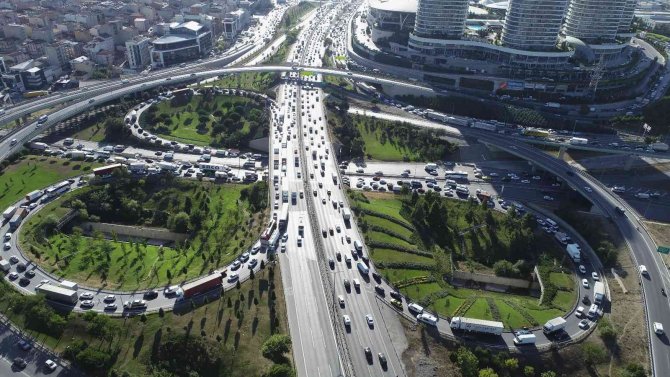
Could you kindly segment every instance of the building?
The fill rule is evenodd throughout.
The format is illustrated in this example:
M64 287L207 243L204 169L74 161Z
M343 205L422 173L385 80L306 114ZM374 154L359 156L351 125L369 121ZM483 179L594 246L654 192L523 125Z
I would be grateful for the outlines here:
M151 64L151 56L150 49L151 43L149 38L143 37L138 37L126 42L126 52L128 63L129 68L134 69L143 69L147 66Z
M93 72L95 68L95 64L86 56L82 56L75 58L70 61L70 65L73 72L77 72L85 74L89 74Z
M223 27L222 34L226 39L232 39L236 37L239 32L243 30L247 26L249 22L249 16L248 12L242 9L238 9L238 10L230 12L225 15L222 20Z
M376 43L381 40L385 39L390 40L406 40L409 34L414 28L415 21L417 10L417 0L369 0L369 8L367 14L367 22L371 30L371 40Z
M69 59L67 55L67 49L65 44L57 43L45 47L45 51L49 65L53 67L64 68L69 64Z
M194 21L189 21L171 27L168 35L158 38L152 42L151 59L152 65L162 67L173 65L198 59L208 53L212 47L212 36L210 31L205 28L202 24Z
M413 35L423 38L436 39L460 39L464 31L466 18L468 13L468 0L419 0L417 10L415 25Z
M3 31L5 38L16 39L22 41L28 38L28 29L25 25L17 24L8 24L3 26Z
M9 75L13 76L15 81L13 84L21 84L18 86L24 90L35 90L44 88L49 84L44 70L39 66L35 60L30 60L16 65L9 68ZM3 81L5 81L5 75L3 75ZM13 86L12 84L7 86Z
M511 0L504 21L504 25L501 38L503 46L518 49L534 51L546 51L555 50L565 10L567 4L567 0Z
M630 32L631 27L634 16L635 11L637 4L637 0L627 0L623 10L618 31L619 34L625 34Z
M565 19L565 24L563 30L565 36L578 39L588 44L602 44L614 42L621 27L625 9L629 0L570 0Z

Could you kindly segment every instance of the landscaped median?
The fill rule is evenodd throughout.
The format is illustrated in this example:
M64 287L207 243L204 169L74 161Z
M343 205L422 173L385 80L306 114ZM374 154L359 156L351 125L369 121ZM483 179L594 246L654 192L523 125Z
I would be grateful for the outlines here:
M551 239L542 232L534 230L534 219L494 211L476 202L447 199L434 194L421 196L366 193L350 190L351 203L375 266L388 282L410 300L416 302L445 317L461 316L500 321L509 329L540 326L548 320L569 313L577 299L576 283L568 267L561 264L565 258L563 250ZM533 282L532 270L536 264L542 272L544 285L553 287L540 303L539 285ZM484 280L495 281L496 275L514 278L522 283L526 280L528 288L487 284ZM454 278L454 270L462 270L466 276L470 271L489 278L477 281Z

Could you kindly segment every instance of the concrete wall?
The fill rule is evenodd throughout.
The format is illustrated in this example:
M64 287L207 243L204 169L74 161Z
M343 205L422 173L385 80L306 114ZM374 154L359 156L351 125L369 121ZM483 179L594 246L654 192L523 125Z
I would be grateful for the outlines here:
M264 138L255 139L250 141L248 146L252 149L267 153L269 153L269 141L268 137L262 137Z
M161 228L154 228L138 226L130 226L105 223L99 223L83 222L80 227L85 231L90 232L99 231L107 235L116 234L117 236L168 241L182 241L188 238L188 234L177 233Z
M503 277L499 277L494 275L482 274L456 270L453 273L453 278L455 279L476 281L482 283L494 284L512 287L515 288L530 289L539 290L541 286L538 282L534 281L532 282L527 280Z

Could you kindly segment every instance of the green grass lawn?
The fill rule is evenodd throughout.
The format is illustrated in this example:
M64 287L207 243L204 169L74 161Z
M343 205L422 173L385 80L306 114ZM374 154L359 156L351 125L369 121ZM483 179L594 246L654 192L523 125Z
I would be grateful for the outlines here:
M259 73L247 72L239 74L227 76L215 81L210 84L212 85L227 88L233 88L250 90L258 92L263 92L267 90L276 83L280 74L267 72Z
M418 255L387 249L376 249L376 248L372 250L372 256L375 261L386 262L409 262L422 263L432 265L434 262L432 258L430 258Z
M477 298L473 304L464 314L465 317L481 319L486 320L494 320L491 311L487 302L484 298Z
M382 142L381 138L382 130L378 129L374 131L367 130L362 121L360 121L356 124L365 145L365 152L371 159L383 161L402 161L406 157L412 160L419 160L419 154L409 148L406 148L389 140Z
M572 277L572 276L566 273L554 272L550 272L550 281L558 287L564 289L573 290L575 286L575 282Z
M368 240L372 241L389 243L408 248L412 249L416 249L416 245L412 244L394 236L389 235L385 233L373 231L367 233Z
M518 311L510 306L506 303L501 300L496 300L496 304L499 310L501 316L501 320L505 325L506 328L513 329L517 329L525 327L531 327L532 324L527 321Z
M378 217L368 215L364 218L369 225L374 225L390 230L403 236L407 238L412 238L412 231L403 226L388 220Z
M38 189L44 189L50 185L68 178L84 174L90 174L92 168L100 166L102 164L79 161L73 161L52 157L48 157L31 155L27 155L3 169L0 175L0 207L4 212L4 209L17 201L31 191Z
M556 295L556 296L552 301L552 305L556 306L566 312L570 310L573 306L577 298L575 292L573 291L568 292L559 290Z
M222 297L183 313L167 312L163 315L151 314L145 316L110 317L113 325L117 327L111 344L87 332L88 323L82 313L70 313L62 334L56 337L32 330L25 330L35 341L61 353L76 340L84 340L95 349L107 352L118 348L118 354L112 367L122 375L125 371L136 377L151 377L152 352L171 334L190 334L204 339L217 345L228 376L237 377L261 376L273 363L261 355L261 345L273 333L288 333L285 305L281 281L280 269L276 267L271 278L268 268L257 273L255 279L241 284L240 288L225 293ZM6 283L2 283L0 294L0 310L22 329L25 325L25 317L9 309L15 302L14 295L21 295ZM271 324L269 303L272 296L276 305L277 323ZM268 291L271 283L274 288L272 294ZM107 375L105 370L99 376ZM292 358L290 352L287 357Z
M105 139L105 134L104 119L90 126L80 130L70 136L75 139L96 142L103 142Z
M402 294L411 298L423 298L429 294L442 291L444 289L437 283L420 283L422 284L417 284L400 289Z
M430 271L417 270L401 269L383 269L380 271L384 278L393 283L409 279L420 277L428 276L430 273Z
M357 201L356 205L363 208L380 213L390 216L399 220L405 223L411 227L411 224L400 215L400 211L402 207L402 202L398 199L393 199L390 195L387 199L386 196L384 199L367 197L369 203L361 201Z
M245 185L213 185L204 183L191 185L184 193L184 197L197 197L206 191L209 196L209 206L214 209L203 222L202 229L192 237L188 246L175 249L167 247L161 248L140 243L130 243L96 239L89 237L61 234L52 235L46 243L38 237L40 225L52 212L59 218L69 210L62 205L80 192L73 192L53 202L27 221L21 232L20 241L24 248L32 253L39 264L52 273L93 286L104 286L114 289L129 290L150 287L158 287L199 276L212 269L228 264L243 250L249 247L256 239L262 228L264 212L250 213L246 206L238 204L241 192ZM105 255L110 255L106 263L101 258Z

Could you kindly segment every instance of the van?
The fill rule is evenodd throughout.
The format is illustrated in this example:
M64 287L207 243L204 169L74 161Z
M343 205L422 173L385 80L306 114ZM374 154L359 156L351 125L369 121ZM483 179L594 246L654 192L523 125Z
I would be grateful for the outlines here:
M645 275L645 276L648 275L648 271L645 265L641 265L640 264L639 269L640 274Z
M419 314L423 313L424 308L421 306L415 303L409 303L408 306L409 311Z
M353 244L354 245L354 249L360 254L362 251L362 245L360 241L356 240L355 240Z

